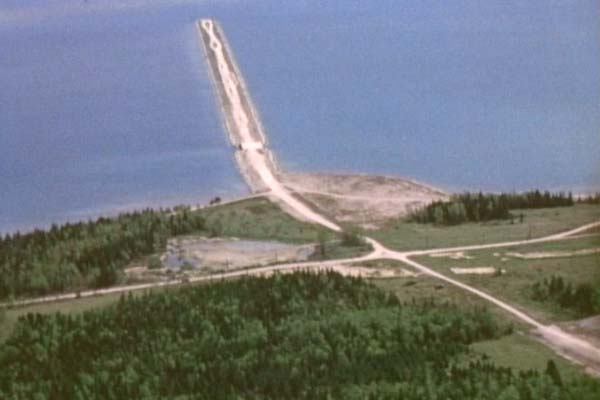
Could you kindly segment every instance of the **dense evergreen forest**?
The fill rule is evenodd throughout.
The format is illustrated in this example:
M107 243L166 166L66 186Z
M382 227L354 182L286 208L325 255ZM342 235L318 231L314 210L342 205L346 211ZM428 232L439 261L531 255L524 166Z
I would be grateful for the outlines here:
M118 283L122 268L134 259L165 249L167 237L206 231L207 227L203 216L184 209L177 213L172 213L167 210L146 210L139 212L122 214L115 218L99 218L98 220L78 223L68 223L59 227L55 225L48 231L37 230L30 233L0 236L0 299L22 296L33 296L69 290L104 287Z
M575 204L571 193L551 193L547 191L543 193L538 190L522 193L483 194L481 192L476 194L468 192L452 196L449 201L436 201L414 212L409 216L409 220L420 223L433 223L441 225L454 225L466 222L477 222L493 220L511 219L516 217L510 213L510 210L521 209L530 209L571 206ZM594 196L580 200L593 202Z
M532 299L544 302L553 302L561 307L575 311L579 317L585 317L600 314L600 284L595 285L588 283L574 285L570 282L566 281L560 276L554 276L533 284L531 288Z
M334 273L297 273L266 278L250 278L121 298L116 305L75 315L26 315L20 319L12 335L0 348L0 398L23 399L145 399L160 398L193 399L398 399L564 399L600 399L600 382L585 378L566 382L552 362L546 371L517 372L496 366L486 359L470 353L469 344L476 341L495 338L507 331L508 327L499 326L486 309L462 310L450 304L435 304L433 300L401 304L394 296L358 278L346 278Z

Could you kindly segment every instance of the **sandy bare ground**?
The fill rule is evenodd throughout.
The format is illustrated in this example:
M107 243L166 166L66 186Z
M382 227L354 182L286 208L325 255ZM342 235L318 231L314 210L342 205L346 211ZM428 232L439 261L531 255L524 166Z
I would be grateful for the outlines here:
M456 251L458 252L438 253L430 254L430 257L435 258L449 258L453 260L465 260L472 259L475 257L468 255L466 255L464 251Z
M532 259L562 258L593 255L596 254L600 254L600 248L592 248L588 249L584 249L573 251L557 251L535 252L522 253L516 252L509 252L505 253L505 256L516 258L529 260Z
M496 273L496 269L495 267L491 267L485 266L487 267L476 267L462 268L456 267L450 268L451 272L458 275L470 274L481 275L492 274Z
M293 173L285 171L279 175L285 187L291 191L299 194L313 205L319 211L341 222L347 222L357 224L367 228L376 228L389 219L401 217L435 200L445 199L449 196L440 190L412 180L402 178L356 174Z
M180 261L184 260L194 267L196 272L209 273L216 271L233 270L254 266L259 266L278 263L285 263L306 260L315 250L315 244L303 245L294 245L271 241L267 242L263 241L245 240L226 238L209 238L193 236L179 236L168 241L167 252L162 256L163 264L169 258Z

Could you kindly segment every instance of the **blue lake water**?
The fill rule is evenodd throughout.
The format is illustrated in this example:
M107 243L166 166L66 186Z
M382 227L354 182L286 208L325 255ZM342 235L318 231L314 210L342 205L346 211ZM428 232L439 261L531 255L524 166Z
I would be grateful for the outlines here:
M514 190L534 187L580 191L600 188L600 22L595 1L527 1L381 2L322 1L64 0L2 0L0 10L0 231L10 231L142 207L204 202L212 196L233 197L247 192L224 134L193 23L198 17L214 17L220 19L259 109L271 143L284 167L295 169L378 173L411 177L451 189Z

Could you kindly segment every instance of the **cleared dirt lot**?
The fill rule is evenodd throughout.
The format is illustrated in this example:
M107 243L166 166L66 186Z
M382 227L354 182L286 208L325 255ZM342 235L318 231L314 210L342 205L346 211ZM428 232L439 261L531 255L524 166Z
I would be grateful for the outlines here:
M445 199L449 196L440 190L412 180L392 177L355 174L338 174L286 172L279 175L283 185L292 192L299 194L309 202L319 211L342 223L350 223L357 224L365 228L378 228L384 221L404 216L412 210L435 200Z

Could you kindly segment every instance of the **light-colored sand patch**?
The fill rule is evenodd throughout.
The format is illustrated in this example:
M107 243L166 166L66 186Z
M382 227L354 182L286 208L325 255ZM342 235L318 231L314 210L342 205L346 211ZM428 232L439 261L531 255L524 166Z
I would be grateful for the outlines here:
M466 255L464 251L460 251L458 252L438 253L430 254L430 257L435 258L449 258L455 260L469 259L473 259L475 257L468 255Z
M157 282L165 279L165 269L148 269L148 267L144 265L140 265L124 269L124 273L129 284L140 283Z
M450 268L451 272L455 274L482 274L480 275L493 274L497 272L496 268L492 267L473 267L469 268Z
M375 176L356 174L295 173L285 172L278 175L286 188L300 195L308 201L318 210L334 218L339 221L359 224L366 229L376 229L387 220L404 216L413 210L435 200L448 198L445 193L437 189L409 179L380 176Z
M591 248L589 249L585 249L573 251L558 251L536 252L523 253L515 252L509 252L505 253L505 256L522 259L536 259L557 258L561 258L583 256L591 255L596 254L600 254L600 248Z

